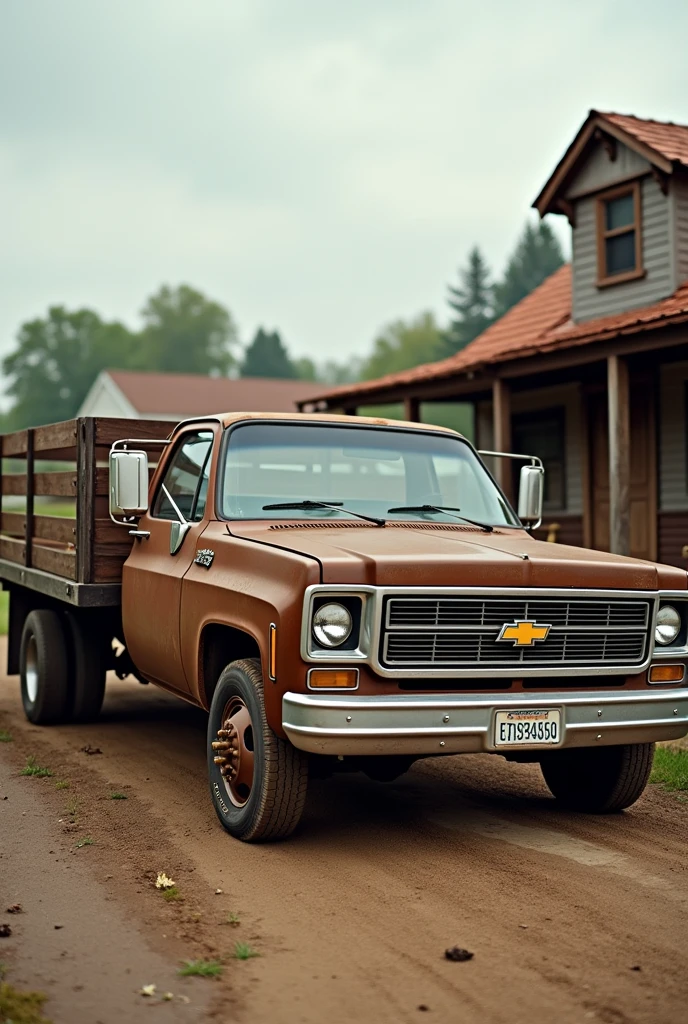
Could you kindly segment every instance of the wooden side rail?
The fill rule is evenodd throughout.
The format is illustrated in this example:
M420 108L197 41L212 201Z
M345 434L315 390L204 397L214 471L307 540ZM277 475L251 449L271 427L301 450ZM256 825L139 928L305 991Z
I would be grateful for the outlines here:
M14 432L0 437L1 458L25 462L25 472L7 473L3 470L0 481L0 558L31 568L39 569L81 583L118 583L121 578L121 567L131 549L131 541L125 528L112 523L108 514L109 477L106 462L109 450L114 441L129 437L143 438L152 442L168 437L175 424L167 421L83 417L78 419ZM36 511L36 499L46 497L75 501L75 516L65 518L49 514L49 504ZM3 507L3 496L24 498L24 511ZM64 470L35 471L35 463L48 461L64 464ZM153 464L159 458L160 448L151 446L150 453Z

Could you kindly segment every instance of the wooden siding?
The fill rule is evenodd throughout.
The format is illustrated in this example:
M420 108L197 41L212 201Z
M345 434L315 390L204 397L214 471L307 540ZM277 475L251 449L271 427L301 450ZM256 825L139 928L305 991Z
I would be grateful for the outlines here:
M659 417L660 421L659 470L659 506L662 511L688 510L688 410L686 406L686 390L688 386L688 362L666 364L661 367L660 374ZM688 330L686 341L688 347ZM684 542L688 543L688 536Z
M659 514L658 521L658 561L665 564L674 565L688 570L688 558L684 557L682 553L683 548L688 544L688 511L684 512L664 512Z
M642 247L645 276L639 279L601 288L596 285L597 273L596 200L593 195L575 201L575 226L572 232L573 264L573 318L577 323L649 305L674 293L674 262L671 245L670 212L671 205L653 177L645 177L641 183L642 231Z
M574 199L582 193L603 189L613 185L619 181L632 176L648 173L651 169L650 163L633 150L618 142L616 149L616 159L612 161L603 145L599 144L589 155L578 171L566 190L566 198Z
M688 180L674 176L670 186L673 203L673 222L676 265L676 286L688 280Z

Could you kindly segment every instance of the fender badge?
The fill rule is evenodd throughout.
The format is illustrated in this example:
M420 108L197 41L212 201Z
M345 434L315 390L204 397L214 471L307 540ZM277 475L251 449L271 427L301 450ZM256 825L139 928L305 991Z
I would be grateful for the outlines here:
M211 549L200 549L197 550L194 562L207 568L211 567L214 557L214 551Z

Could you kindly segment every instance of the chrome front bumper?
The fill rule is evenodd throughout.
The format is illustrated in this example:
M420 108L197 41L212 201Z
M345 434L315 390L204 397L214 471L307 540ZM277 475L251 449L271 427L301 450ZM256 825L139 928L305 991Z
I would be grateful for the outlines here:
M527 746L494 747L494 720L496 711L514 709L561 708L562 737L558 746L536 749L550 749L647 742L680 738L688 732L688 688L674 690L528 693L486 694L447 694L376 696L301 693L287 692L283 698L283 727L293 746L313 753L334 755L445 754L476 752L504 753L534 749Z

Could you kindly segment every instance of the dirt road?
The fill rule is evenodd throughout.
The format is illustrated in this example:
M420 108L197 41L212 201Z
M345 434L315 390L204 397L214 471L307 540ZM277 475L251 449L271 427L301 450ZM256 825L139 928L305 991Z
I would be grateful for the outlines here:
M57 1024L110 1024L115 1021L237 1020L260 1024L441 1021L464 1022L668 1022L684 1017L687 993L685 964L688 805L654 787L629 813L604 819L556 812L534 766L516 766L488 756L420 762L406 777L385 786L357 774L312 784L306 816L296 837L280 845L247 847L226 837L217 823L205 790L204 715L152 688L124 682L110 686L102 719L97 725L36 730L21 716L17 680L0 682L0 729L10 730L14 741L0 744L0 899L23 903L25 914L0 919L13 925L13 937L0 940L0 959L9 962L12 982L45 990L51 997L44 1012ZM58 896L71 870L84 897L73 910L72 927L58 932L65 954L60 958L29 924L41 920L44 932L54 927L50 899ZM100 933L123 935L117 959L98 953L104 988L96 1016L92 1008L94 960L99 921L106 912L111 917ZM201 957L226 962L221 979L177 979L176 963ZM160 869L176 880L184 901L166 904L152 882ZM39 907L32 879L41 840L55 856L45 862ZM55 773L51 778L16 777L30 753ZM447 962L443 950L457 944L476 954L468 963ZM231 958L236 940L250 944L261 956L244 962ZM90 961L78 951L79 914L89 926ZM155 998L138 994L141 983L157 983ZM160 1003L156 995L170 987L175 1000ZM55 779L69 780L69 790L55 789Z

